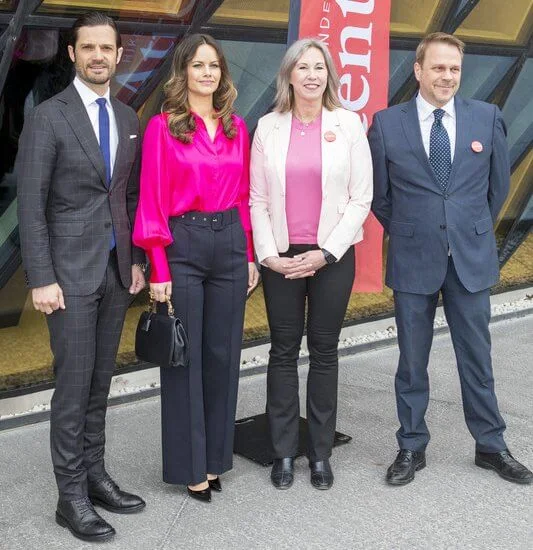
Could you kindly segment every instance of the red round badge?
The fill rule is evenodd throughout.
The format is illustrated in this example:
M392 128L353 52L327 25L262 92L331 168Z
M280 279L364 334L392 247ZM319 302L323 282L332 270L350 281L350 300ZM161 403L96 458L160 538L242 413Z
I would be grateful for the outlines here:
M483 148L482 144L478 141L473 141L471 145L472 150L477 153L482 152Z
M330 131L326 131L324 135L324 139L329 142L332 142L336 140L336 134Z

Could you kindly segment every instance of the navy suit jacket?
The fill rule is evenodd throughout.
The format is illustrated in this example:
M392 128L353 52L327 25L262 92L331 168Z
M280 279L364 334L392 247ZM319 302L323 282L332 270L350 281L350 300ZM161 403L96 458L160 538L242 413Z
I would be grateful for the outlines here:
M443 191L429 162L422 140L415 99L376 113L368 137L373 159L374 177L374 195L372 210L389 235L386 285L395 290L418 294L431 294L440 290L446 274L450 249L458 276L468 291L475 292L489 288L499 280L499 266L493 225L508 193L510 181L510 168L505 126L498 106L475 100L455 97L456 122L456 140L453 163L447 190ZM474 141L482 143L482 151L477 152L471 147Z

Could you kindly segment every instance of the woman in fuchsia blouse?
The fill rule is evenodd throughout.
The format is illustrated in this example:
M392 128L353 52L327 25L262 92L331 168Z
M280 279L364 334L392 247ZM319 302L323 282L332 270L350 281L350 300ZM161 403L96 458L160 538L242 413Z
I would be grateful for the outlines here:
M145 250L151 265L150 292L157 301L164 301L169 297L188 334L190 347L190 363L187 369L161 369L163 480L171 484L187 484L189 495L209 503L212 490L222 491L219 475L232 468L233 438L244 312L246 296L258 283L258 273L254 263L249 207L249 137L244 121L235 115L232 109L236 94L223 54L217 43L208 35L195 34L183 39L174 55L172 76L165 86L166 99L161 113L150 120L144 136L140 196L133 236L134 243Z

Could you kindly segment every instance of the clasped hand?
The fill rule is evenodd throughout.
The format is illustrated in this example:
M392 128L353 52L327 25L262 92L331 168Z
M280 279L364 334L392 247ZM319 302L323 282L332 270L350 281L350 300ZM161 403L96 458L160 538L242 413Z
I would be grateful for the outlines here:
M312 276L316 273L316 271L326 265L326 261L323 253L320 249L308 251L291 257L270 257L264 260L265 265L272 270L284 275L288 279L294 279Z

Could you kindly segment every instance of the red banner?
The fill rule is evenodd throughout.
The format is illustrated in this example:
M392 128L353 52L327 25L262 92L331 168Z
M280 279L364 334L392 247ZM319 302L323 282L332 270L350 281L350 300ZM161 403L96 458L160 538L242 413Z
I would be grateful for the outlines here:
M323 42L328 45L340 77L339 98L344 108L357 112L360 116L366 131L371 123L373 114L378 110L387 107L389 71L389 50L390 0L301 0L299 38L308 37L317 37ZM383 229L371 212L364 225L364 240L356 245L356 276L353 290L357 292L380 292L382 288L382 253Z

